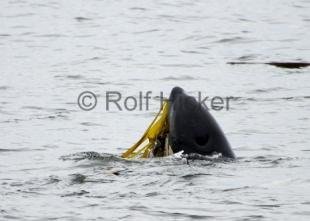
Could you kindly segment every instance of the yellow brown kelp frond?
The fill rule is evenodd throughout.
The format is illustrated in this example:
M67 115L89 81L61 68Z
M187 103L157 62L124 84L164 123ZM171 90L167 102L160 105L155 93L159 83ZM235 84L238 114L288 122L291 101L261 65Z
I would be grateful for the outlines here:
M165 100L162 105L161 109L153 121L140 139L139 141L121 155L123 156L121 157L129 159L136 158L149 158L150 156L158 146L165 146L167 136L169 128L168 123L169 105L169 101ZM164 141L163 142L162 144L160 140ZM159 154L155 154L156 156Z

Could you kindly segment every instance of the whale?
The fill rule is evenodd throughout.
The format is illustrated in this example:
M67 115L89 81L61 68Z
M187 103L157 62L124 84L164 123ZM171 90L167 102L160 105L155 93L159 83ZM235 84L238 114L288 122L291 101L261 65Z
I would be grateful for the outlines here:
M194 97L187 95L181 87L174 87L171 92L169 98L169 111L168 115L169 129L169 144L174 154L183 150L183 154L196 154L212 156L216 153L222 155L222 157L231 158L235 159L235 155L224 133L215 119L204 105L198 102Z

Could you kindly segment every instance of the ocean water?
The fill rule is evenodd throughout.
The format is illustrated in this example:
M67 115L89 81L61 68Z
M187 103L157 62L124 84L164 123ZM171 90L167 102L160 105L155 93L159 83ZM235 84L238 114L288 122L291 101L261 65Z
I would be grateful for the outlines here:
M241 0L230 1L218 0L127 1L123 0L68 0L64 1L2 0L0 4L0 174L0 220L228 220L310 220L310 68L286 69L262 64L240 65L228 65L232 61L260 62L279 61L310 61L310 0L261 0L257 1ZM191 95L195 96L200 91L206 96L234 97L230 103L229 110L211 111L227 136L237 157L236 161L225 161L217 158L208 160L186 160L176 156L147 160L125 160L120 158L120 154L138 140L159 109L158 97L161 91L167 97L174 86L181 86ZM125 97L131 96L138 97L140 92L152 91L149 110L119 110L114 106L106 110L106 91L117 91ZM97 95L97 105L92 111L82 111L77 104L78 95L84 91L91 91Z

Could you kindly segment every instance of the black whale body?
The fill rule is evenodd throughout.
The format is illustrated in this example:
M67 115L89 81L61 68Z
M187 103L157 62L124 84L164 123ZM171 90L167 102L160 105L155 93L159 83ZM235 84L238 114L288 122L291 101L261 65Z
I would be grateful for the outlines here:
M181 151L185 154L196 153L203 155L211 155L214 153L221 153L223 157L235 158L235 156L230 146L230 145L220 127L206 108L200 103L195 100L195 98L185 94L183 89L179 87L176 87L172 89L169 99L170 106L169 115L169 139L170 145L174 153Z

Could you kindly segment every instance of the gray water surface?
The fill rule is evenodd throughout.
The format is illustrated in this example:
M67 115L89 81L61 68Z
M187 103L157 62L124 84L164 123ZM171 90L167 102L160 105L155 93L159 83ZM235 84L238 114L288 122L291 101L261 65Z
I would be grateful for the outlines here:
M208 220L309 220L310 216L310 118L310 68L296 69L286 69L263 65L227 65L231 61L310 61L310 0L264 0L252 1L242 0L226 1L222 0L198 1L181 0L161 1L90 0L42 1L2 0L0 4L0 163L0 220L39 220ZM192 96L200 91L209 96L235 96L228 111L211 111L225 132L238 158L232 162L217 160L195 160L187 162L178 157L137 161L122 160L119 155L139 138L160 107L154 98L149 110L119 111L115 109L105 111L105 92L109 90L119 91L126 96L138 96L139 91L151 90L154 97L161 91L168 96L172 88L177 85L182 87ZM79 94L86 89L99 95L97 108L88 112L81 110L76 103Z

